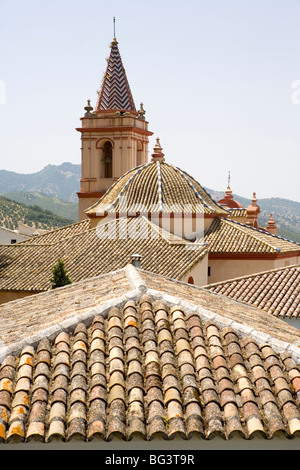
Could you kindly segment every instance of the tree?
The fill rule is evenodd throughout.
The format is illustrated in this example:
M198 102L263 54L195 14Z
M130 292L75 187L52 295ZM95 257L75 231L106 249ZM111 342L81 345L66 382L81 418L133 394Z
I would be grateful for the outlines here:
M52 289L56 289L55 288L64 286L72 283L71 279L70 279L64 266L64 262L60 259L59 258L56 264L53 268L52 270L53 276L50 280L52 284Z

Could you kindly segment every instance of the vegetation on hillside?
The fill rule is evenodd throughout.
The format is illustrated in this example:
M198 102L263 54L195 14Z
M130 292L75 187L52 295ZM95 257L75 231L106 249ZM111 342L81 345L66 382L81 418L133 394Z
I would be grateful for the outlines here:
M26 206L20 203L6 198L7 197L0 196L0 226L2 226L14 230L18 228L18 223L20 222L29 226L46 230L50 230L68 225L74 222L70 219L61 217L48 210L41 209L39 206Z
M53 212L59 216L70 219L74 221L78 221L78 203L75 203L60 199L56 196L51 196L33 191L11 191L2 195L7 198L26 205L27 206L38 206L45 210L49 210Z

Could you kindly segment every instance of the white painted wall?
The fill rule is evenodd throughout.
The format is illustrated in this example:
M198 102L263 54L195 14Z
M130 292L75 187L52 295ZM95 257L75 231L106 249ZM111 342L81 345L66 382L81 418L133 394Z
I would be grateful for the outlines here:
M12 240L16 240L16 242L22 241L28 239L28 236L21 235L16 231L11 230L3 227L0 227L0 244L9 244L13 243Z

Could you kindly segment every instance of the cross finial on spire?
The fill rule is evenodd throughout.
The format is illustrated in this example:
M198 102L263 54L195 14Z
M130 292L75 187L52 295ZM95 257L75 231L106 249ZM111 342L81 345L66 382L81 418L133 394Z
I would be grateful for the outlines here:
M228 173L228 188L230 188L230 170Z
M113 17L113 26L114 34L114 38L116 38L115 29L115 17Z

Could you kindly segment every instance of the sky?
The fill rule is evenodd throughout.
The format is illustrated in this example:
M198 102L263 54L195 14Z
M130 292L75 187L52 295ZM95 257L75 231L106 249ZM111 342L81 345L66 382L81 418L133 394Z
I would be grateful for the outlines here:
M111 2L99 0L51 0L0 0L0 168L21 173L35 173L49 164L58 165L64 162L79 164L81 160L80 135L76 128L80 127L87 99L95 106L113 36L113 16L116 20L116 35L123 62L137 109L142 101L150 129L154 133L150 140L149 159L156 139L160 138L166 160L191 174L204 186L214 190L226 191L229 171L231 188L234 193L250 199L255 190L258 199L273 197L285 198L300 202L300 0L150 0L115 0Z

